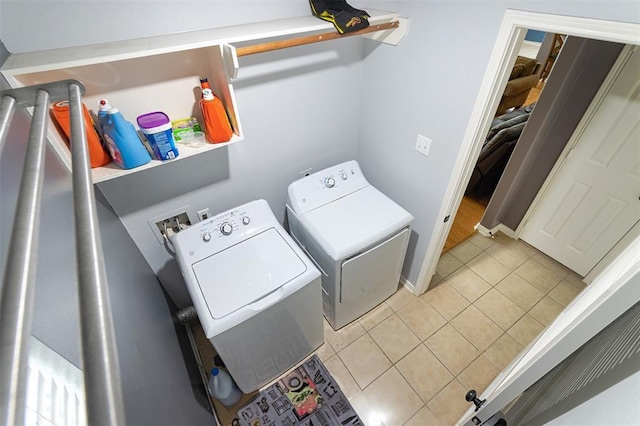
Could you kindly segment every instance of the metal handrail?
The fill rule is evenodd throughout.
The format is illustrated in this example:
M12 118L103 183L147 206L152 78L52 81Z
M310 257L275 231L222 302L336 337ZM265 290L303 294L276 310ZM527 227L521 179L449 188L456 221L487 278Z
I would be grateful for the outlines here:
M74 203L81 341L88 425L125 425L118 358L96 209L86 136L84 129L81 97L85 88L77 79L64 81L10 90L2 93L0 108L0 153L7 135L10 122L15 108L35 105L4 278L0 295L0 418L4 426L20 425L24 423L28 350L27 339L31 331L39 223L39 216L44 174L45 141L49 103L62 99L69 99L70 108L73 195Z
M35 106L26 153L21 183L3 283L0 308L0 379L3 420L6 425L22 425L24 421L24 406L26 402L26 387L28 352L27 340L31 329L35 282L35 274L40 205L44 174L45 142L44 134L47 117L49 95L46 91L38 90L36 95ZM6 138L7 132L1 131Z

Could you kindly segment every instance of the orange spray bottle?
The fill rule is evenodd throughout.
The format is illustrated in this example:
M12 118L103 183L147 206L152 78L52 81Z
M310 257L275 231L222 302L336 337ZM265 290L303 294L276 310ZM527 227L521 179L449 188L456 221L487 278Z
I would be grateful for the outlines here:
M211 88L205 88L202 92L202 98L200 101L200 107L202 115L206 139L210 143L217 143L226 142L230 140L233 134L223 103L219 98L214 96Z

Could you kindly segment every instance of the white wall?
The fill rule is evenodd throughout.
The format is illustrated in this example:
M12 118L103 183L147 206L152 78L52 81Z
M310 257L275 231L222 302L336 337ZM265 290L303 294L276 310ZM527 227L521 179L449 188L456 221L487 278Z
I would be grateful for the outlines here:
M435 225L445 218L437 217L470 116L506 9L512 9L622 21L640 22L640 9L635 1L568 1L550 2L528 1L436 1L367 2L380 9L399 11L400 15L410 18L409 36L396 48L367 42L364 73L358 152L357 157L364 172L372 182L416 217L412 246L403 273L414 285ZM430 158L422 156L413 149L418 132L433 140Z
M293 0L279 0L266 2L257 0L119 0L113 1L91 0L0 0L1 7L0 20L0 37L10 52L16 53L82 45L158 35L292 17L306 15L309 10L308 2Z

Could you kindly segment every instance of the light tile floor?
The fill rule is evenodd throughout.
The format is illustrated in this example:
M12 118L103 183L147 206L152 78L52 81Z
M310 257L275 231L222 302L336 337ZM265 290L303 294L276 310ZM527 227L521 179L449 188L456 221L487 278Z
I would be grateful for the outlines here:
M318 353L367 426L424 425L453 426L470 404L463 398L470 388L480 392L543 330L585 286L579 276L527 244L501 235L491 240L477 234L441 256L430 290L417 298L403 287L395 295L360 319L338 331L334 331L325 320L325 343Z
M324 320L325 343L315 352L324 363L367 426L453 426L470 405L463 398L468 390L474 389L480 394L509 363L540 333L584 287L581 277L527 244L501 235L490 239L477 234L441 256L430 289L418 298L403 287L393 296L358 320L336 331ZM207 371L213 365L206 365L215 353L202 333L196 340ZM256 393L245 396L237 406L228 410L216 403L216 410L223 424L230 423L234 412Z

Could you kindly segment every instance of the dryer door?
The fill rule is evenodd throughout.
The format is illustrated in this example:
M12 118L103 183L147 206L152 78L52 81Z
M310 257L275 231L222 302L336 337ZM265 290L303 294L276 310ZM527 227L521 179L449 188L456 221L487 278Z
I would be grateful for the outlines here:
M410 234L410 228L405 228L398 233L376 246L362 253L343 262L342 266L340 288L336 309L336 320L335 329L339 328L358 318L381 303L396 292L407 247Z

